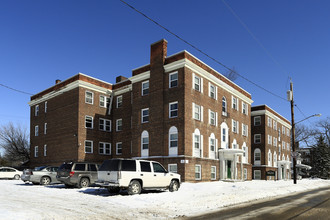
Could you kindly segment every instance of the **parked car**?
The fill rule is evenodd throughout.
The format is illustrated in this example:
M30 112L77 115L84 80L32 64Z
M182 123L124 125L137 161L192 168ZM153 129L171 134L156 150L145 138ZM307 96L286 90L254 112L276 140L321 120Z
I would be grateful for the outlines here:
M57 172L57 180L66 185L66 187L71 187L75 186L80 188L84 188L94 184L97 179L97 173L99 165L95 163L79 162L77 163L72 162L68 163L63 163L59 168Z
M21 178L23 182L32 182L33 184L50 185L48 184L60 183L56 178L58 167L54 166L42 166L40 167L36 167L35 169L31 170L27 169L23 171L23 174Z
M13 179L17 180L20 179L21 175L22 175L22 171L20 171L14 168L10 167L0 167L0 178Z
M98 179L96 183L99 186L108 188L109 192L119 192L120 189L127 189L128 194L132 195L136 194L140 194L142 189L169 189L170 192L176 191L179 189L181 181L181 177L179 174L168 172L166 170L160 163L153 161L142 160L124 159L111 159L103 162L98 172Z

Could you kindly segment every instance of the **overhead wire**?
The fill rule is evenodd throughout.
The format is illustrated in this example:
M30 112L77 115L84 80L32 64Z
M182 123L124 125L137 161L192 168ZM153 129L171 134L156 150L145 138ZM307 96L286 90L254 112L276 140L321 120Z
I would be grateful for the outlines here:
M262 90L272 95L285 101L288 101L284 98L274 93L260 85L252 81L240 74L235 71L216 59L209 55L205 52L183 38L171 31L167 28L144 13L137 9L135 7L123 0L119 0L123 3L130 8L149 20L169 33L183 42L212 60L225 68L230 71L234 71L237 75L246 81L252 84Z
M8 89L15 91L20 93L30 95L34 95L32 93L24 92L26 91L19 90L8 86L0 83L0 87L1 86Z

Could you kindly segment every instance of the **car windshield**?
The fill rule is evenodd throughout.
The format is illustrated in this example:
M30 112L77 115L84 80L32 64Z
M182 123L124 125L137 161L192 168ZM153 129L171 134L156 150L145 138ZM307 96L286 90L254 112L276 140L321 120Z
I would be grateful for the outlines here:
M71 169L73 165L72 163L65 163L61 165L58 169L59 170L71 170Z

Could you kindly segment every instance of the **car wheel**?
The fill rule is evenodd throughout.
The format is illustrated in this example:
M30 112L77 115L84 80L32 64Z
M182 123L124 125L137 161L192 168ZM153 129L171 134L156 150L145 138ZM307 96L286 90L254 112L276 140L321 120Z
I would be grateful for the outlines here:
M40 181L40 184L43 185L49 185L51 181L52 180L48 177L42 177Z
M120 192L120 188L118 187L108 187L108 191L111 193L119 193Z
M20 176L21 175L16 174L14 177L15 180L19 180Z
M131 195L140 194L142 189L140 182L136 180L135 180L131 181L131 182L128 188L128 194Z
M178 190L180 186L177 180L172 180L169 187L169 191L171 192L178 191Z
M90 182L88 178L81 178L79 183L79 187L81 188L85 188L89 186L90 184Z

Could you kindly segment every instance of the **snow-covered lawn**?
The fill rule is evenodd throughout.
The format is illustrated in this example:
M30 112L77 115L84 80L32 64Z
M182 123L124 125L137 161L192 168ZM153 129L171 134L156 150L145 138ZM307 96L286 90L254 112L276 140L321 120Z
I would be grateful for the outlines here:
M193 216L217 210L223 207L250 201L294 193L327 186L330 186L330 181L315 179L307 179L303 180L299 180L295 186L292 181L258 181L234 182L183 183L179 191L172 193L167 191L161 192L145 192L140 195L130 196L124 193L110 195L106 189L92 187L85 189L69 189L64 187L64 185L40 186L25 184L19 180L0 180L0 219L108 219L152 219L159 218L166 219L183 216Z

